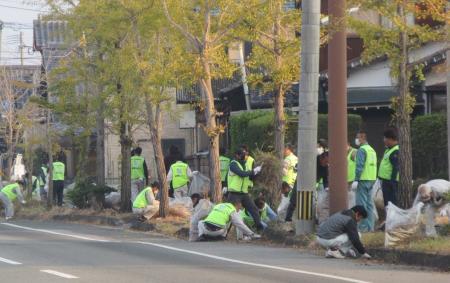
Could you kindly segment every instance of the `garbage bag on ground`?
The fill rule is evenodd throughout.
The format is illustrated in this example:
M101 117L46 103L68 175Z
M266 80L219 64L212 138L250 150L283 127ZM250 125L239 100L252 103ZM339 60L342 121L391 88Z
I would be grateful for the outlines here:
M317 195L318 193L317 200L317 211L316 211L319 224L323 223L329 216L329 193L328 188L322 188L318 190Z
M193 205L192 201L190 197L181 197L179 198L169 198L169 207L182 206L186 208L187 210L191 211L193 207Z
M277 212L278 218L280 221L284 221L286 217L287 212L290 201L290 198L287 196L282 195L281 197L281 201L277 209Z
M423 203L419 203L411 208L406 210L399 208L390 202L389 203L386 209L385 240L385 247L395 247L404 244L408 243L412 236L413 236L420 232L420 226L421 210L423 206Z
M194 172L193 175L190 185L188 193L190 195L195 194L193 193L198 193L202 195L207 196L210 190L210 179L204 175L199 172Z
M120 208L121 196L120 192L111 192L105 196L105 207L108 208L112 208L116 209Z

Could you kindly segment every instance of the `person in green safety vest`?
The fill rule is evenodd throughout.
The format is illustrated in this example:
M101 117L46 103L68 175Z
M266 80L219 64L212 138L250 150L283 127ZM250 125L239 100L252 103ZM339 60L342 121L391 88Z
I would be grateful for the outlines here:
M282 181L287 183L290 185L291 189L293 188L297 178L297 169L298 157L293 153L294 149L294 147L290 144L286 144L285 146L284 155L283 170L283 174Z
M380 164L378 173L378 177L381 181L381 185L383 194L384 204L386 208L389 202L390 202L397 206L396 195L398 186L399 174L399 148L397 135L397 131L393 128L389 128L384 131L384 143L386 147L383 157Z
M223 188L227 186L226 182L226 178L228 174L229 167L230 165L231 159L225 156L225 152L226 152L224 148L221 148L220 151L219 161L220 163L220 173L221 177L222 187Z
M57 204L58 206L62 206L63 202L64 180L65 182L65 165L62 161L62 156L58 155L55 162L53 162L53 173L52 171L53 177L53 202Z
M354 206L355 206L355 191L356 190L352 189L352 184L355 180L356 162L356 157L357 149L356 149L352 147L350 142L348 142L347 145L347 171L348 193L348 207L349 209Z
M157 213L159 209L159 202L155 198L159 190L160 186L158 182L154 182L148 187L143 189L137 196L133 202L132 210L134 215L135 214L139 215L141 220L149 219Z
M276 220L278 216L265 201L263 197L259 197L254 200L255 205L258 209L259 215L260 213L261 222L266 229L268 226L267 222L268 223L272 221L276 221ZM246 209L241 209L240 214L244 222L248 227L253 228L255 227L255 223L252 217Z
M16 199L18 199L21 204L25 204L26 202L24 199L22 191L22 187L24 186L24 182L22 181L17 181L5 186L1 189L0 190L0 201L5 209L5 216L6 220L7 220L11 219L14 215L14 204L13 204Z
M239 199L235 199L231 202L225 203L221 203L214 206L211 211L205 219L199 222L198 226L199 234L199 241L211 239L226 239L229 229L232 224L246 236L255 239L260 238L260 235L256 234L249 228L245 224L239 214L242 204Z
M147 183L148 179L148 169L144 158L141 156L142 152L142 148L138 147L132 151L132 156L130 161L131 163L131 201L134 201L137 195L144 187Z
M355 181L351 186L356 188L356 205L360 205L364 207L368 214L368 217L362 220L359 224L359 228L360 232L370 232L374 231L375 225L375 206L372 197L372 189L377 177L377 156L375 150L367 143L367 133L363 131L359 131L354 142L359 148L356 155Z
M241 150L244 152L245 156L245 168L248 170L253 170L255 167L255 160L251 155L250 157L249 147L246 145L241 145ZM244 186L246 186L248 191L251 192L252 189L254 184L253 181L253 176L248 176L250 177L246 179L245 182Z
M258 210L251 198L250 199L249 192L248 179L260 173L262 168L259 166L251 170L246 167L246 153L243 149L238 149L235 153L235 157L230 164L230 168L227 179L227 200L231 201L238 200L242 203L243 207L251 214L256 224L257 230L263 230L264 228L261 222Z
M175 199L183 198L188 196L188 185L193 176L193 172L190 169L188 164L184 162L182 157L171 165L170 169L167 175L167 182L171 183L171 186L174 190L174 195Z

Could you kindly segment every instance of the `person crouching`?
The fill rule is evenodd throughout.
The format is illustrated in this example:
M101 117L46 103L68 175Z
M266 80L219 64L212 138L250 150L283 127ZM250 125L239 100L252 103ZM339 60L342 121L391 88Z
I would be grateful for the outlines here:
M229 203L223 203L215 205L206 219L199 222L198 226L199 234L199 241L210 239L213 240L225 240L232 223L234 226L235 224L236 229L240 230L244 235L254 239L260 238L261 236L255 233L249 228L244 223L242 219L239 214L239 209L240 211L242 205L240 199L235 199Z
M367 212L363 206L357 205L348 210L341 211L333 215L320 225L317 234L317 243L327 249L326 256L328 258L336 258L341 259L347 257L357 257L357 251L363 258L370 259L371 257L366 251L362 243L361 242L357 227L358 222L367 217Z
M132 209L133 213L139 215L140 220L150 219L158 212L159 208L159 201L155 200L155 196L158 192L159 188L159 182L153 182L150 187L143 189L137 196L133 203Z

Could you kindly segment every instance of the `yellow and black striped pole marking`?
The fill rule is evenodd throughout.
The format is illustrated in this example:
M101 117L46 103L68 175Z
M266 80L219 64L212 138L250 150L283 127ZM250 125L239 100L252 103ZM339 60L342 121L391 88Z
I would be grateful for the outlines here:
M297 216L299 220L313 220L313 191L301 191L297 193L298 214Z

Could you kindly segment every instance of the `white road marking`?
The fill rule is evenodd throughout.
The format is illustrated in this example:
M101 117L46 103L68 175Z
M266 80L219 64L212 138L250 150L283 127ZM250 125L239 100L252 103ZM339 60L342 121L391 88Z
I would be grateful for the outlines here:
M15 265L19 265L23 264L15 261L0 257L0 262L9 263L7 264Z
M50 274L64 278L69 279L78 279L79 277L69 274L56 271L52 270L39 270L42 272Z
M56 235L69 237L79 239L90 241L103 242L110 242L112 241L93 238L88 237L84 236L70 234L57 232L49 230L41 229L37 229L24 226L17 225L9 223L0 223L0 224L8 226L22 229L32 231L50 234Z
M236 263L249 266L253 266L263 268L271 269L296 273L314 276L319 277L332 279L356 283L371 283L368 281L364 281L356 279L338 276L321 273L307 271L296 269L282 267L269 265L250 262L228 258L194 251L177 248L165 245L148 242L143 242L139 241L135 243L138 243L158 247L166 249L195 255L214 259L222 261Z

